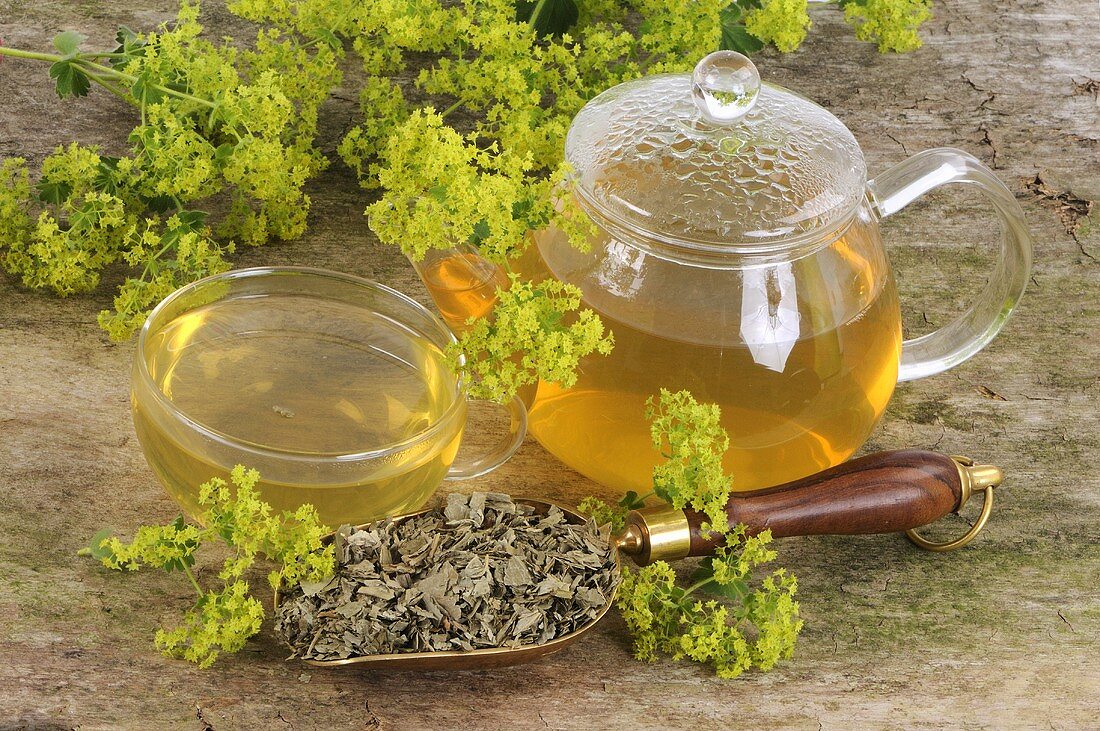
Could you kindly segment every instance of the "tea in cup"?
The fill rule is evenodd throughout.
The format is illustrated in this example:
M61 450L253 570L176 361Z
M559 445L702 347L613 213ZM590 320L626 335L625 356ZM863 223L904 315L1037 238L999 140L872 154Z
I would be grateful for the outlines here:
M170 295L150 315L141 332L133 368L132 405L136 432L148 462L167 490L193 517L199 517L198 486L214 476L224 477L239 463L260 471L259 495L276 510L292 510L304 503L313 504L327 525L356 524L421 508L443 479L461 479L486 473L506 461L520 445L526 430L525 410L518 400L507 406L512 421L506 440L489 455L455 464L467 416L467 397L462 379L453 371L443 350L455 339L445 325L423 306L391 288L352 276L310 268L274 267L232 271L195 282Z

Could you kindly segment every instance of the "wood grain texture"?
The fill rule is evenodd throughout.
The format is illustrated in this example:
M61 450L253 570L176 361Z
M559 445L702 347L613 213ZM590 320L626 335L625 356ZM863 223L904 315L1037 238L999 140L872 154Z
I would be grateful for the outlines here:
M770 529L774 538L819 535L853 535L895 533L930 524L958 508L961 492L961 480L955 463L949 456L922 450L891 450L852 460L813 476L764 490L734 495L726 507L730 525L744 524L752 535ZM691 556L707 556L724 540L720 534L701 530L707 516L693 511L685 511L691 530Z
M948 374L901 385L865 451L911 447L966 454L1007 470L991 523L973 544L953 554L933 555L912 548L902 536L814 537L782 541L779 561L797 575L806 626L794 658L774 671L724 683L695 665L634 662L621 621L612 614L573 648L530 666L457 675L323 671L289 662L267 629L241 653L205 672L158 656L150 640L156 627L179 617L191 590L176 576L111 574L74 554L100 526L129 534L138 524L174 518L178 510L154 480L133 438L127 395L132 344L110 345L93 320L109 304L117 274L91 295L62 300L24 290L0 274L0 638L0 728L81 729L699 729L1078 729L1095 727L1100 676L1100 407L1100 226L1083 227L1075 211L1100 197L1100 24L1095 3L1082 0L937 0L922 49L905 56L880 56L871 45L856 41L835 7L813 5L809 42L795 54L761 53L756 60L763 76L817 100L851 126L874 174L925 148L953 145L976 154L1005 180L1024 208L1036 241L1035 276L1012 321L988 349ZM883 230L901 289L907 338L929 331L962 310L991 265L996 227L977 196L948 189L890 219ZM348 171L336 163L310 187L314 202L308 234L297 242L240 252L238 265L310 264L374 278L429 301L403 256L378 244L361 213L368 200ZM5 60L0 66L0 155L23 154L35 165L60 142L79 140L119 152L133 123L132 112L104 93L59 103L42 68ZM45 49L56 31L70 28L109 43L119 23L143 29L174 14L172 0L0 0L0 37L11 46ZM503 470L462 486L574 502L595 488L529 441ZM357 116L353 73L323 113L328 153ZM209 0L203 17L215 34L245 36L244 25ZM960 533L967 523L952 517L925 531L932 539ZM216 560L201 565L200 579L213 578Z

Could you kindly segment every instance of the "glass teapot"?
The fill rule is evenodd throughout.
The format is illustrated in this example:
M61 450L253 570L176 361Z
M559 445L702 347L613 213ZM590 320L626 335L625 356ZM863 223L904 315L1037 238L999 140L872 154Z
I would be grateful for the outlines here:
M802 477L845 461L862 445L884 410L897 382L937 374L971 357L999 333L1029 279L1031 244L1021 209L1006 186L973 156L955 149L928 149L868 182L863 155L850 130L830 112L789 90L762 82L754 65L744 55L727 51L707 55L690 74L656 75L621 84L593 98L576 116L565 143L574 197L599 229L586 254L570 246L563 232L552 228L532 234L536 245L519 267L530 277L552 276L581 288L585 306L597 311L616 339L612 354L584 359L574 388L541 383L529 398L529 433L565 464L612 489L648 492L657 459L645 414L647 399L662 389L688 389L699 401L718 403L731 442L725 461L737 489L757 489ZM1001 256L983 291L957 320L930 334L903 342L898 297L878 223L931 190L950 183L970 184L985 193L1001 221Z

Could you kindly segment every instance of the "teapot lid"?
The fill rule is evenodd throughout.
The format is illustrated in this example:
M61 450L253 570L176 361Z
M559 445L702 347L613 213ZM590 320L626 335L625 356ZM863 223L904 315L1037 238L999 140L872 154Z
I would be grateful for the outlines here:
M717 252L782 243L841 223L865 195L866 169L862 153L853 135L837 117L811 101L782 87L761 83L757 69L747 57L729 50L707 55L690 74L661 74L617 85L593 98L576 116L566 139L566 159L573 168L574 189L583 204L613 223L676 245Z

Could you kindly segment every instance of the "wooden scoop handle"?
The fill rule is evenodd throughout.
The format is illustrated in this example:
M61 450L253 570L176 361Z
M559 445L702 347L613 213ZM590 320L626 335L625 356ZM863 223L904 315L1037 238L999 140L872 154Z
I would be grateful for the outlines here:
M1003 471L992 465L974 465L970 459L917 450L899 450L878 453L851 461L797 481L757 491L735 494L728 502L726 510L729 525L744 524L752 535L770 529L774 537L832 534L849 535L907 531L914 542L930 550L949 550L966 544L983 527L992 506L991 489L1002 481ZM614 537L616 547L639 564L710 554L725 538L720 534L701 530L707 516L691 511L682 511L666 506L640 509L627 515L625 531ZM958 509L978 490L985 490L986 498L980 519L963 538L937 545L914 534L913 529L930 523Z
M730 526L743 523L753 535L769 528L774 537L832 534L845 535L899 532L929 524L958 509L964 500L963 475L957 462L949 456L922 450L898 450L878 453L847 462L817 474L772 488L737 494L726 504ZM691 529L690 556L708 555L725 539L717 533L704 534L700 527L707 517L692 511L684 511Z

